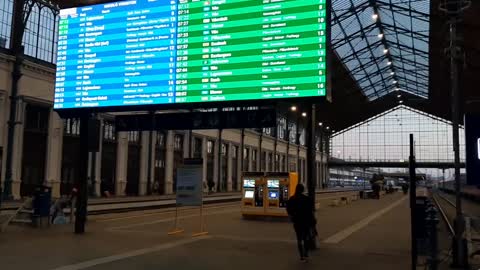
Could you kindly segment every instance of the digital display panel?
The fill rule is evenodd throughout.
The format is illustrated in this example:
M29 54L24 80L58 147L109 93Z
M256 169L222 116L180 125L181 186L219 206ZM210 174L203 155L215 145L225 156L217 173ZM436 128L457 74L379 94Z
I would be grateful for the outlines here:
M267 187L270 188L279 188L279 180L267 180Z
M255 186L255 180L244 180L244 188L254 188Z
M278 199L278 194L279 196L278 192L276 192L270 191L269 194L269 199Z
M254 191L245 191L245 193L244 197L247 198L253 198L254 196Z
M326 70L327 8L326 0L304 0L300 1L286 0L213 0L209 1L189 0L129 0L60 10L58 52L54 107L58 109L194 103L326 96Z

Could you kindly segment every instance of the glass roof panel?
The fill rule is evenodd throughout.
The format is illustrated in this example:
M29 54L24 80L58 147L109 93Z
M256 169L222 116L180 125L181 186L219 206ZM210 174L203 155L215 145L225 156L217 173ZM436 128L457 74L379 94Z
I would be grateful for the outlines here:
M416 95L423 97L428 97L428 48L430 0L334 0L332 6L332 16L333 20L332 33L332 43L336 52L350 71L353 78L356 79L365 95L371 99L375 99L391 92L397 88L404 89ZM375 20L374 14L379 14ZM392 81L398 82L392 86Z

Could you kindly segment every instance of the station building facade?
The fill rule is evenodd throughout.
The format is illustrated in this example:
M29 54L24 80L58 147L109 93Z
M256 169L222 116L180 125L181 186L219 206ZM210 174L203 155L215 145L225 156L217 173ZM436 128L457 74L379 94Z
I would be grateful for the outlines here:
M151 146L149 138L150 132L115 132L114 114L100 114L99 118L101 123L100 135L100 151L90 158L89 185L92 196L98 196L106 192L119 196L130 195L143 195L147 193L148 169L151 169L151 184L155 194L171 194L175 192L176 178L176 170L188 156L203 159L203 181L206 187L212 181L216 192L241 190L241 176L243 171L291 171L298 172L301 183L306 181L306 161L305 132L300 124L298 130L295 122L289 122L280 116L277 127L260 130L247 129L243 130L207 130L183 131L161 130L152 132ZM79 167L80 127L78 119L61 119L53 109L55 74L55 65L28 56L22 65L22 76L19 82L15 135L13 146L13 167L12 186L14 199L32 195L35 185L44 184L52 187L54 197L69 194L78 178ZM10 110L11 76L14 58L5 50L0 55L0 180L5 182L8 122ZM317 150L317 187L326 186L328 175L327 162L328 140L324 139L322 148L317 140L317 149L324 149L325 154ZM148 167L149 154L151 150L151 163Z

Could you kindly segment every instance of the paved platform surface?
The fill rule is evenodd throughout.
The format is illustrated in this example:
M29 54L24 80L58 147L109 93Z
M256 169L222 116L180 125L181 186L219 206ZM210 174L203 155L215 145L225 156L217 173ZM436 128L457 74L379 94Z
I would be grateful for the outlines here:
M260 269L383 269L409 269L410 248L409 212L407 196L399 193L386 196L380 200L360 200L346 206L332 207L322 206L317 213L320 248L312 254L309 262L305 265L299 261L292 224L284 221L260 220L245 220L241 218L239 203L224 203L207 206L205 211L209 235L202 237L191 237L199 228L198 209L183 209L179 214L181 218L178 226L185 228L185 233L168 237L167 232L172 229L175 212L172 208L166 209L104 215L90 217L86 234L81 236L72 234L71 225L57 226L46 229L34 229L23 227L10 227L6 233L0 234L0 262L3 269L43 269L50 270L113 269L117 270L130 269L173 269L178 270L195 269L204 270L227 269L231 270Z

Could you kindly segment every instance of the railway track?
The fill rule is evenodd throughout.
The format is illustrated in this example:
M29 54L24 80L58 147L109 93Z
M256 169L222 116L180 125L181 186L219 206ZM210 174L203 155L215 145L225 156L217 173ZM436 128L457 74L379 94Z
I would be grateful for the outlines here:
M476 265L480 263L480 229L479 231L480 223L479 215L480 213L480 205L471 203L463 199L462 198L462 205L466 206L462 208L463 215L468 219L465 236L468 242L468 249L470 254L470 258L473 259L472 263ZM435 192L432 197L444 221L451 236L454 236L455 232L454 227L454 220L456 216L456 203L452 200L452 196L439 192Z

